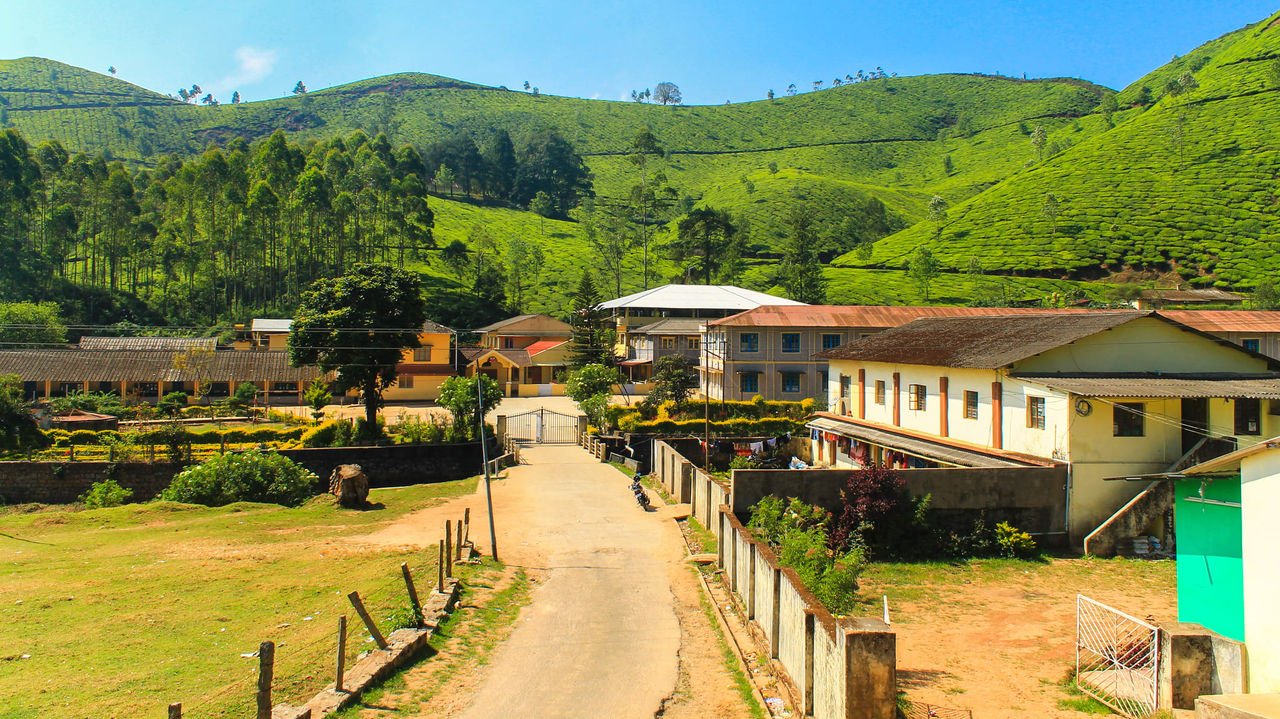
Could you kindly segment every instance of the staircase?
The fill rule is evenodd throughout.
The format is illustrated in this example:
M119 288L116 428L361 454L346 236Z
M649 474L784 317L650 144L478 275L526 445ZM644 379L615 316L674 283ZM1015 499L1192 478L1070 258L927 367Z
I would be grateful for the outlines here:
M1174 504L1174 490L1173 481L1157 480L1147 485L1145 489L1127 503L1084 539L1084 551L1086 555L1105 557L1115 556L1119 545L1140 533Z

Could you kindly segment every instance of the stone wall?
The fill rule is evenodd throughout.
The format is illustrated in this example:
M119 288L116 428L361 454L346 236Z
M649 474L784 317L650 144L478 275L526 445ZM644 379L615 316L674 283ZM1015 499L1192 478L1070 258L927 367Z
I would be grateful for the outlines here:
M370 486L376 488L440 482L466 478L483 472L479 442L457 444L407 445L380 447L319 448L284 450L279 452L318 475L317 493L328 491L328 476L338 464L359 464L370 479ZM111 476L122 486L134 490L132 501L149 501L158 495L186 464L165 462L134 462L113 464L106 462L19 462L0 462L0 504L40 503L45 504L72 504L95 483ZM491 440L490 457L499 455L502 449Z

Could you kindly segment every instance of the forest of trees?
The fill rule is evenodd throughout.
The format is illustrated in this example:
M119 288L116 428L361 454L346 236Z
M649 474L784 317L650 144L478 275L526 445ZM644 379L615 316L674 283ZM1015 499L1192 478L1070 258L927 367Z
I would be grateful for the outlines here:
M435 245L428 187L442 194L481 195L520 205L539 205L545 215L563 215L591 192L591 177L573 147L553 130L530 136L518 153L506 132L498 131L482 155L468 135L431 147L424 154L409 144L395 149L383 133L371 138L362 133L323 141L289 142L281 130L252 145L239 137L187 161L171 155L148 167L136 168L87 154L70 155L55 139L33 147L11 128L0 134L0 300L52 300L62 303L69 319L98 323L123 321L209 326L258 313L291 314L302 290L317 278L338 275L358 262L394 262L423 258Z

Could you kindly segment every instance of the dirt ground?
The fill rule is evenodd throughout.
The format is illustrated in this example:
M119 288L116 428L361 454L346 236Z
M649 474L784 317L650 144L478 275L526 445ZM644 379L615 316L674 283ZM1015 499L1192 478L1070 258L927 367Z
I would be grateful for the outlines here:
M1176 619L1173 563L1124 560L1055 559L1041 565L1009 562L973 563L969 566L945 567L930 578L928 570L914 570L907 576L878 576L873 572L863 583L863 594L877 602L882 594L889 594L892 626L897 634L898 680L909 699L947 707L970 709L981 719L1041 717L1080 718L1082 713L1057 706L1066 696L1059 684L1074 666L1075 603L1078 592L1139 618L1163 621Z
M498 521L499 556L511 568L523 568L533 584L531 600L513 626L506 627L491 660L466 666L425 703L415 701L437 659L450 662L446 646L438 657L405 672L406 691L383 700L402 715L428 717L504 717L520 706L538 716L640 716L737 718L750 715L725 665L718 640L702 609L702 589L685 561L684 543L668 508L642 513L626 491L627 477L575 447L537 448L525 452L526 465L508 470L507 478L493 483L494 511ZM362 542L387 548L419 548L434 544L445 520L458 520L469 506L472 518L471 539L487 555L489 546L483 485L472 495L414 513L363 538ZM483 604L485 590L468 602Z

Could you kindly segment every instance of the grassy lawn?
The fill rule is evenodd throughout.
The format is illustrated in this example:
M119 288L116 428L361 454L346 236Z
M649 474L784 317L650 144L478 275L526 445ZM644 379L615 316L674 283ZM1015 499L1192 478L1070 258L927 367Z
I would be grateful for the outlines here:
M247 716L251 710L257 660L249 656L264 639L276 641L276 701L295 701L309 696L330 680L337 615L349 615L351 657L373 647L344 595L357 589L379 622L407 603L397 565L408 561L423 594L435 583L435 552L387 551L351 540L409 512L474 490L475 479L371 492L372 510L338 509L326 495L297 510L250 502L215 508L160 502L89 511L56 508L0 515L0 688L0 718L49 717L158 715L169 702L182 701L186 711L199 716Z

